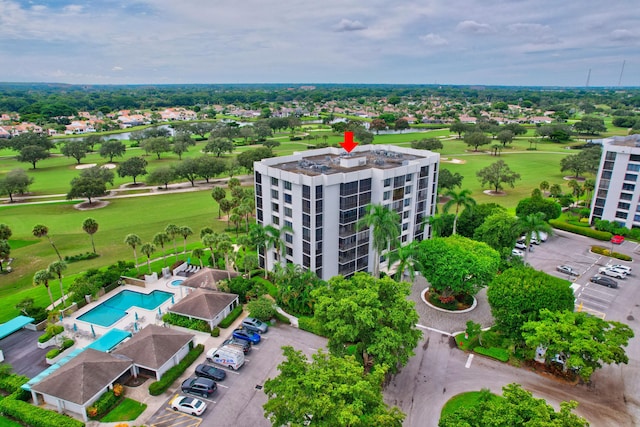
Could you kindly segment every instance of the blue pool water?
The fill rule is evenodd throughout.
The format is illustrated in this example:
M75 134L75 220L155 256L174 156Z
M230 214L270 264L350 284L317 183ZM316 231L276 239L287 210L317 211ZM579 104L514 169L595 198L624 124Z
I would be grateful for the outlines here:
M181 284L185 281L181 279L177 279L170 282L170 285L176 287L181 285Z
M121 292L105 301L93 309L82 315L77 319L105 327L110 326L126 315L128 310L134 307L150 310L154 310L174 295L169 292L155 290L149 294L145 294L138 292L129 290L125 290Z

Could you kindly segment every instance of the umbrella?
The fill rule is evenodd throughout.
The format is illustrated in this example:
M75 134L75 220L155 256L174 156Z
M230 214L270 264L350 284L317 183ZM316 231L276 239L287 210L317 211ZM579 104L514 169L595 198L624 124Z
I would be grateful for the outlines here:
M78 329L76 323L75 324L74 322L73 327L74 332L77 332Z
M187 262L187 264L190 264L190 260L191 262L190 257L188 257Z
M93 324L91 326L91 332L93 336L93 338L96 338L96 335Z
M138 327L137 322L134 322L134 332L137 332L138 331Z
M135 317L134 315L136 321L138 321L139 317L138 318L138 314L139 313L135 312L134 313Z
M174 297L172 294L171 299L171 303L174 304L175 304Z
M158 315L161 316L162 314L161 309L162 308L158 307Z
M63 320L63 315L64 314L60 313L59 318L62 323Z

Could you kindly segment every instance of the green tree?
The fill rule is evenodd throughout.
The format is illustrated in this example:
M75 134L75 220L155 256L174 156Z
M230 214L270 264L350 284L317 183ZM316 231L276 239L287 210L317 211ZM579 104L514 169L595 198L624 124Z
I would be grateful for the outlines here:
M112 139L102 143L99 150L99 155L104 158L109 158L109 163L113 162L113 157L123 157L126 151L126 147L125 144L118 140Z
M172 166L174 173L177 178L182 178L188 180L191 184L192 187L195 187L195 181L199 175L200 171L200 166L198 160L194 158L186 158L181 162Z
M286 425L294 426L313 425L339 427L401 427L404 416L397 407L390 408L383 402L382 385L385 374L384 366L377 367L366 376L363 368L351 356L339 357L325 354L320 349L310 362L303 353L290 346L283 347L284 361L278 365L279 375L264 382L264 390L269 400L263 406L266 416L274 427Z
M443 145L441 141L437 138L425 138L427 139L422 139L418 141L411 141L411 147L415 149L419 149L430 150L432 151L442 149ZM439 175L439 180L441 177Z
M183 238L183 252L186 253L186 246L187 238L192 235L193 235L193 230L188 226L183 226L179 227L179 233Z
M216 137L218 138L210 138L208 142L204 147L203 151L207 153L213 153L216 157L220 157L224 152L232 153L234 149L234 146L232 142L225 138Z
M174 249L174 253L176 257L176 262L178 258L177 245L177 237L180 236L180 229L177 225L173 224L168 224L165 228L164 232L168 235L171 240L173 240Z
M503 398L496 398L488 390L484 389L477 405L461 407L454 412L443 416L438 423L439 427L464 427L468 426L481 427L494 427L498 426L521 427L543 426L548 427L586 427L590 424L584 419L571 412L579 404L574 401L560 403L560 411L556 412L554 408L543 400L534 398L531 392L522 389L519 384L509 384L503 387Z
M87 198L90 205L92 204L92 198L94 198L105 195L106 191L106 184L101 180L97 178L79 176L72 179L71 183L71 187L65 198L69 200L76 198Z
M388 126L387 122L384 120L380 118L376 118L371 121L369 129L375 131L378 135L380 130L386 130Z
M6 259L8 262L10 256L11 248L9 244L7 239L1 239L0 237L0 272L3 272L3 263Z
M490 143L490 138L486 136L483 132L479 132L470 132L465 134L464 138L464 142L469 146L474 147L474 151L477 152L479 147Z
M366 214L357 222L356 228L360 230L364 228L369 228L372 239L372 247L374 251L374 257L375 261L373 275L378 279L380 268L380 259L385 250L389 251L391 247L396 245L401 232L400 226L401 218L397 212L382 205L368 204L365 209Z
M453 122L450 126L449 130L454 133L457 133L459 139L463 138L462 137L462 133L464 133L468 131L469 127L468 125L459 121Z
M165 137L154 137L147 139L143 142L142 147L147 153L153 153L157 155L157 159L159 160L162 153L165 153L171 151L171 145L169 139Z
M68 157L74 158L77 162L77 164L80 164L81 160L86 157L88 150L86 143L82 140L70 140L64 144L61 148L61 153Z
M516 136L524 135L527 133L527 129L523 126L519 124L515 123L509 123L504 126L504 129L511 131L515 137Z
M162 166L155 169L148 174L146 181L148 184L155 185L164 185L165 190L169 189L168 188L168 184L176 178L174 169L169 166Z
M272 225L267 225L263 227L266 235L266 250L273 248L276 252L277 263L283 264L284 260L281 254L285 247L284 236L285 232L293 233L293 230L289 227L286 226L281 228L276 227ZM266 267L265 269L265 278L266 276Z
M548 234L552 234L553 230L551 226L545 221L545 214L541 212L530 214L524 217L519 217L518 222L518 226L520 233L523 233L525 237L525 244L528 249L532 238L534 235L538 241L541 241L540 233L544 232ZM525 251L524 261L526 263L528 251Z
M98 253L96 251L93 235L98 231L99 225L97 221L95 219L91 218L87 218L83 221L82 226L82 228L86 233L90 235L93 251L94 253Z
M94 148L96 144L100 144L100 145L104 143L103 140L102 136L93 134L88 136L84 138L83 139L84 144L86 145L89 151L94 151Z
M217 245L219 238L219 234L214 232L210 232L212 233L207 233L202 236L201 239L202 244L210 249L212 264L213 268L217 268L215 257L215 249Z
M146 243L142 245L140 249L141 251L147 258L148 273L151 274L150 261L150 259L151 255L155 252L156 248L152 243Z
M65 261L58 260L50 263L47 269L52 276L58 276L61 294L62 307L66 306L65 305L65 295L64 291L62 277L63 279L63 272L69 267Z
M208 184L210 179L224 172L227 168L227 163L222 159L212 157L208 156L202 156L196 159L197 162L198 176L202 177Z
M301 266L290 263L283 265L276 265L273 272L274 282L278 284L278 292L276 298L277 304L291 314L298 316L313 316L314 312L315 299L311 296L313 291L318 288L326 286L326 283L320 279L313 271L305 270Z
M170 241L170 239L169 235L165 232L159 232L154 235L153 240L153 244L161 247L163 258L163 265L166 266L166 254L164 250L164 246Z
M482 185L488 184L494 189L493 191L497 193L504 188L502 184L507 184L514 189L515 181L521 178L519 174L511 170L507 164L502 160L498 160L498 161L476 172L476 174Z
M418 253L416 257L420 263L421 272L431 286L440 296L444 302L458 295L474 295L491 281L497 272L500 261L500 254L485 243L475 241L461 236L453 235L445 238L439 237L420 242Z
M136 267L139 273L139 271L137 253L136 251L137 247L141 246L142 245L142 241L140 237L138 235L134 234L129 234L124 238L124 243L132 248L134 255L134 256Z
M506 147L506 145L512 142L514 137L514 135L512 131L508 130L501 130L497 135L497 139L502 143L503 147Z
M0 240L9 240L12 235L12 231L10 227L6 224L1 224L0 222Z
M539 320L539 313L541 309L548 309L553 311L574 310L574 295L569 283L565 280L528 267L509 268L493 278L487 292L488 301L498 330L505 335L515 339L521 339L521 330L523 323Z
M8 194L11 202L13 203L13 194L23 194L27 192L29 186L34 182L34 178L28 176L26 172L19 167L8 172L4 178L0 178L0 194Z
M47 290L51 303L52 310L55 306L55 305L49 284L49 281L54 277L48 269L37 270L34 275L33 280L34 285L44 285Z
M394 128L397 130L403 130L411 128L408 122L407 119L403 118L399 118L395 121L394 126Z
M456 187L460 188L462 181L464 177L457 172L452 174L448 169L442 168L439 173L438 178L438 189L440 193L446 190L452 190Z
M416 256L417 254L417 250L418 242L414 240L410 243L399 247L388 254L388 265L390 267L397 262L396 268L395 279L397 282L404 278L405 274L409 276L410 281L413 282L416 270L421 270Z
M47 226L40 224L38 224L33 227L32 232L33 236L39 238L46 237L53 248L57 255L59 260L62 261L62 258L55 244L49 235L49 230Z
M540 212L544 214L547 220L558 218L561 214L562 207L556 201L549 199L545 199L540 196L533 195L531 197L520 200L516 208L516 215L519 217L523 217ZM557 183L550 187L552 189ZM554 195L554 190L550 192Z
M443 212L448 213L451 207L455 206L455 213L453 226L453 230L452 234L456 235L457 227L457 223L461 206L464 210L468 209L472 209L476 204L475 200L470 197L471 191L467 189L456 192L452 190L447 191L444 195L450 199L443 205Z
M549 182L545 180L540 183L539 188L541 191L546 193L549 190L550 186Z
M469 238L473 238L476 230L484 223L487 217L498 212L506 212L506 208L495 203L486 203L482 204L477 204L471 209L466 209L460 213L457 224L457 234ZM445 235L440 235L440 237L445 237Z
M584 381L588 381L595 370L600 368L605 364L627 364L629 360L623 347L627 346L630 339L634 337L634 332L625 324L614 321L606 321L600 318L583 312L563 311L552 311L548 309L541 309L539 320L525 323L522 327L522 335L529 349L536 349L539 345L546 349L545 360L549 363L557 354L566 357L564 364L565 369L571 368L577 370L578 374Z
M36 165L38 161L42 160L47 159L50 155L49 151L43 147L39 146L29 145L31 146L26 146L21 149L17 159L20 162L31 163L34 169L36 169Z
M24 148L28 146L37 146L42 148L47 151L52 149L54 146L53 142L45 135L32 132L26 132L13 137L9 141L9 147L16 151L20 151Z
M89 168L83 169L80 173L80 177L85 178L90 178L97 179L101 181L106 185L108 183L113 185L114 181L114 173L112 170L98 166L94 166Z
M265 158L268 158L276 156L269 148L265 147L259 147L261 148L252 149L245 151L241 153L237 156L238 163L252 173L253 169L253 163L261 160Z
M389 367L390 373L395 373L399 367L406 364L422 335L415 325L419 320L414 301L408 301L411 285L405 282L396 282L388 277L377 279L366 273L359 272L349 279L339 276L331 278L327 287L320 287L312 292L312 296L315 300L315 319L322 325L329 338L328 346L333 355L344 356L349 346L354 345L357 354L367 371L374 364Z
M211 195L214 200L218 203L219 207L218 220L221 216L220 202L226 197L226 192L224 188L216 186L212 190Z
M578 122L574 123L573 127L578 133L592 135L597 135L601 132L606 132L606 127L603 119L598 117L589 116L585 116Z
M517 218L510 214L504 211L499 211L487 217L483 223L477 228L474 234L474 239L487 244L504 256L510 253L520 233L520 227Z
M202 260L203 255L204 257L204 250L201 248L196 248L192 250L191 256L194 258L199 260L200 267L203 268L204 266Z
M188 152L188 148L195 145L195 141L191 138L191 134L188 132L180 131L176 133L173 139L173 143L171 149L173 153L177 154L180 160L182 160L182 153Z
M133 179L135 185L136 183L136 178L141 175L147 175L146 165L147 167L147 161L141 157L131 157L120 164L117 169L117 174L121 177L131 176Z
M276 311L275 306L273 300L264 296L261 296L248 302L247 307L250 316L258 319L265 322L270 320L274 316Z

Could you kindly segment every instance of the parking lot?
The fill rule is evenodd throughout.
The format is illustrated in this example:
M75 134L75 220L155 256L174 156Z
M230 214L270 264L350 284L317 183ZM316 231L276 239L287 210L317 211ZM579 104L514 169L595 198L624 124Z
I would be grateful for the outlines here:
M628 298L640 284L634 264L589 252L592 245L597 245L611 248L611 244L582 236L556 230L553 236L549 237L547 241L535 246L533 251L528 253L527 260L533 267L574 283L574 293L576 297L576 310L584 311L599 317L614 320L625 321L624 313L619 312L621 299ZM590 282L590 278L599 274L597 269L608 264L622 264L631 266L634 270L631 275L624 279L614 279L618 284L618 288L611 288ZM613 251L624 253L634 258L640 257L640 253L636 253L637 243L626 241L620 245L613 245ZM556 271L556 267L563 264L570 266L580 274L576 277Z
M262 388L266 380L278 374L277 366L283 359L281 347L288 345L302 351L309 356L315 353L317 349L326 347L326 339L287 325L279 325L270 328L268 332L262 335L262 339L246 356L244 365L237 371L226 369L227 377L218 384L217 390L208 398L196 397L207 403L207 409L201 418L174 412L170 407L169 403L176 395L181 394L180 385L183 377L175 382L172 394L148 421L147 425L159 427L174 427L183 426L196 427L201 424L228 427L245 425L270 427L270 423L265 419L262 406L267 400ZM205 361L204 353L185 373L193 377L196 365ZM229 328L225 333L230 336ZM207 347L205 353L211 348Z

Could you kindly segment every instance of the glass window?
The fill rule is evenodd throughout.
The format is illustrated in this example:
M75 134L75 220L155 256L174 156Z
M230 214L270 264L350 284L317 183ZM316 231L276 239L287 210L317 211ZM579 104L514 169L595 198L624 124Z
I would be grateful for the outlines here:
M292 202L292 198L291 194L284 193L284 199L285 203L291 204Z
M323 197L323 186L319 185L317 186L316 187L316 198L319 199Z
M616 152L607 152L606 155L606 160L615 160L616 156Z
M624 183L622 188L623 190L630 191L634 191L635 189L635 185L633 184L628 184Z
M394 188L404 187L405 181L405 176L403 175L394 178Z
M619 202L618 205L618 209L622 209L629 210L630 206L630 204L625 202Z
M384 194L383 199L385 200L389 200L391 197L391 191L385 191Z
M292 229L293 227L293 225L291 221L285 220L285 222L284 222L286 227L288 227Z
M622 200L626 200L628 201L632 200L632 194L628 193L620 193L620 197L618 197Z
M308 228L303 228L303 240L310 241L310 229Z
M412 180L413 175L412 174L408 174L407 176L406 174L406 180L407 182L411 182Z
M293 256L293 249L290 247L286 247L286 252L287 256Z
M411 193L412 191L412 186L408 185L410 186L406 186L405 189L405 193Z
M271 197L275 199L278 199L279 197L279 192L277 190L273 189L271 191Z
M617 211L615 217L618 218L622 219L626 219L628 215L628 213L619 211Z
M632 174L626 173L625 176L624 180L627 181L634 181L634 183L637 179L637 175L636 174Z
M261 179L261 173L257 172L255 172L255 181L256 183L260 183L262 182Z
M391 185L391 180L392 179L388 178L384 180L384 187L387 187Z
M640 162L640 155L635 154L631 154L630 157L630 161L635 161Z
M303 185L303 198L309 199L310 197L310 187L306 185Z
M276 225L279 225L280 224L279 219L280 218L274 215L273 217L272 215L272 223Z
M411 211L406 211L404 212L403 213L403 219L405 219L409 218L410 212Z
M292 217L292 209L289 207L285 207L284 210L285 216L288 217Z
M291 182L287 181L284 181L284 189L289 190L293 189L292 188L292 186Z
M371 190L371 178L367 178L360 181L360 187L359 191L362 192L368 191Z
M278 179L274 177L271 177L271 184L274 185L278 185Z
M291 234L287 233L285 233L285 241L288 243L293 243L293 236Z
M411 203L411 199L409 198L405 199L404 200L404 207L408 207Z
M317 228L316 231L316 240L318 241L322 240L323 236L323 229L321 228Z
M627 169L628 171L639 172L640 170L640 164L628 164Z
M272 211L275 212L279 212L279 205L276 203L272 203Z

